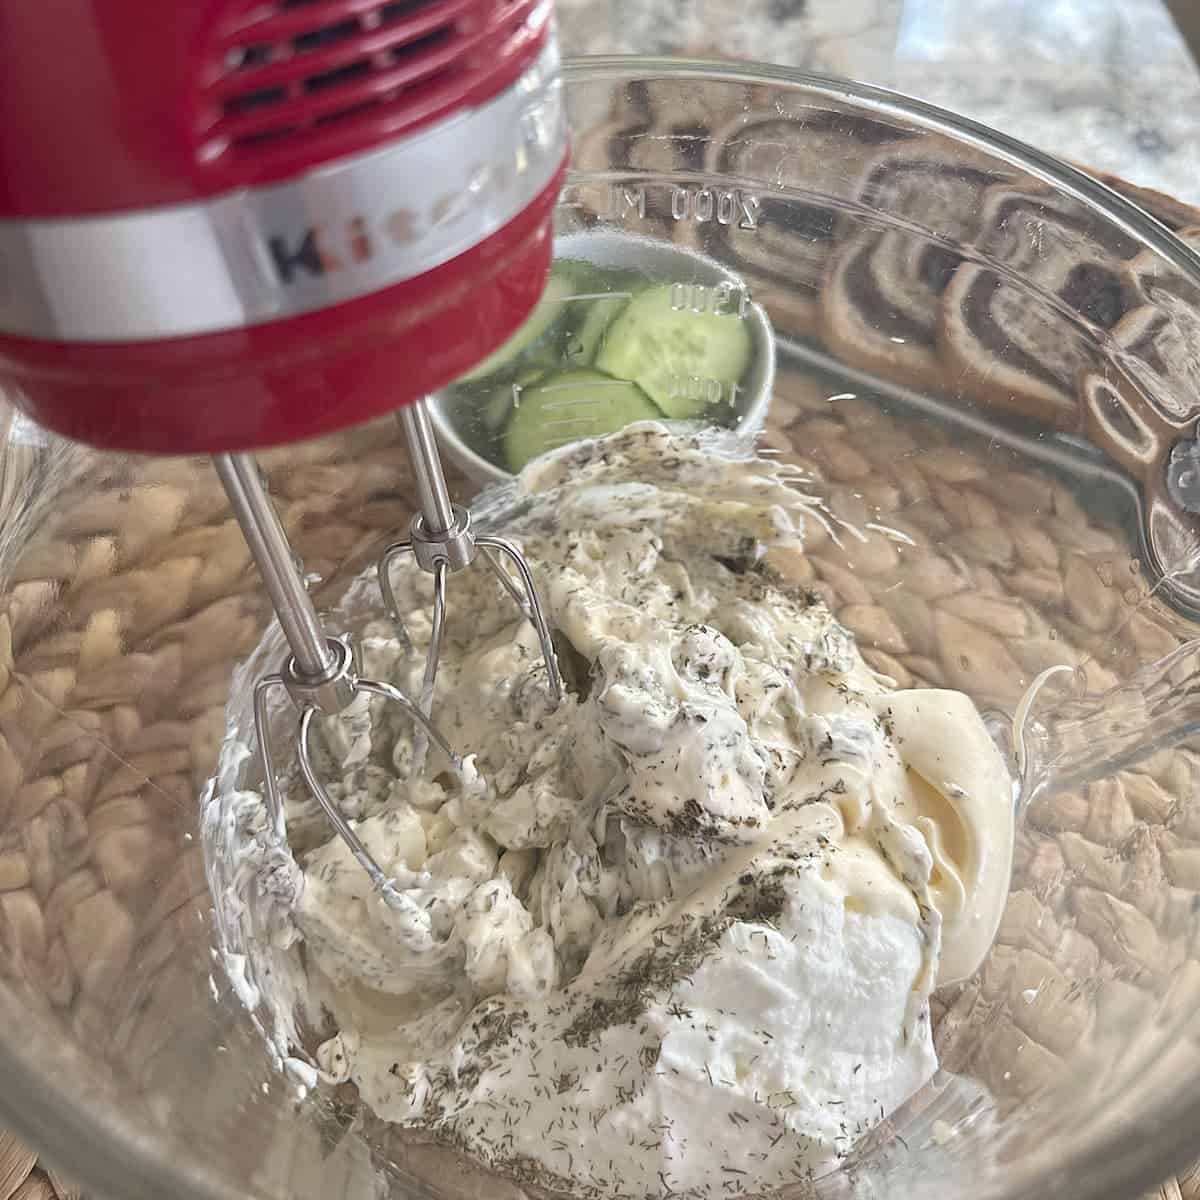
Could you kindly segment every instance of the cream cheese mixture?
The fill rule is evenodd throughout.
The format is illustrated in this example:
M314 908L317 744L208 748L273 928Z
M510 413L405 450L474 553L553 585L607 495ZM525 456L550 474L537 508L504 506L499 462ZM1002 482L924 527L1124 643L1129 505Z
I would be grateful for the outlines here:
M799 548L820 508L778 464L736 453L731 434L683 434L646 422L538 459L521 474L503 525L533 565L571 692L555 709L549 702L533 630L485 570L456 575L433 717L452 744L473 756L458 774L433 753L417 776L412 732L392 707L374 700L330 730L320 769L363 842L394 879L400 902L386 905L300 787L293 787L287 814L288 852L257 794L229 785L239 758L232 742L207 815L206 840L238 863L219 905L226 961L245 1001L266 1011L280 1053L302 1064L309 1052L326 1081L352 1083L378 1118L426 1131L507 1174L588 1195L714 1197L765 1190L833 1169L862 1136L930 1079L936 1068L928 1011L931 989L973 973L990 945L1006 896L1013 840L1012 779L971 701L955 691L899 690L864 664L851 637L817 599L786 585L764 565L766 551ZM429 576L399 567L394 581L417 653L408 653L388 624L371 622L362 640L365 672L418 694L431 605Z

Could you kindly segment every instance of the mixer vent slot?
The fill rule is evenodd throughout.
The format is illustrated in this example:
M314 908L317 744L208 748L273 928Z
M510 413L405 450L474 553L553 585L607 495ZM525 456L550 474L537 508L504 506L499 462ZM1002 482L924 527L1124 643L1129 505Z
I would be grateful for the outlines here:
M277 0L273 4L240 6L219 31L215 63L202 90L201 140L205 159L279 143L371 117L388 122L451 101L486 64L484 36L495 33L497 22L510 25L509 12L527 5L504 0Z

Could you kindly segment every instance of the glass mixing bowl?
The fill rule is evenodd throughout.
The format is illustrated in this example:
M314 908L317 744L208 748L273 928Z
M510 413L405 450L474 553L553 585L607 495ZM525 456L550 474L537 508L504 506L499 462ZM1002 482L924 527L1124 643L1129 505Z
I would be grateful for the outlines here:
M767 449L810 469L829 508L860 535L815 538L779 568L829 601L876 667L902 683L946 684L972 693L1004 740L1018 699L1036 676L1055 666L1011 746L1023 786L1012 893L996 944L979 975L938 995L934 1016L943 1075L873 1133L844 1170L796 1194L942 1198L1129 1197L1184 1164L1199 1133L1200 747L1196 711L1200 456L1191 434L1200 370L1200 258L1147 213L1083 173L971 123L874 89L777 70L682 62L595 60L570 65L564 88L577 137L573 172L558 207L559 235L622 234L685 247L735 275L774 326L777 373L762 435ZM272 1069L262 1038L218 965L199 834L199 797L214 768L234 672L267 629L266 598L207 462L97 455L47 436L8 412L0 501L0 1119L93 1191L123 1197L521 1196L515 1185L462 1171L436 1148L376 1139L345 1088L303 1096ZM285 523L328 608L410 515L411 478L391 422L261 457ZM1164 202L1162 219L1181 225L1189 214Z

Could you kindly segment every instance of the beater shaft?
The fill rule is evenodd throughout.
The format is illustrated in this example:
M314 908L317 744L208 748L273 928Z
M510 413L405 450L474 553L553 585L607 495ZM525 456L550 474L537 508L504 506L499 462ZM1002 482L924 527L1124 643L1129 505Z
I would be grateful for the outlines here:
M273 828L283 834L283 803L275 773L268 696L276 687L286 690L299 711L297 746L301 777L334 828L388 905L403 903L392 881L368 851L316 773L311 744L313 725L319 715L335 716L364 694L396 703L414 724L413 767L419 771L430 742L438 747L455 773L462 774L463 760L430 719L446 621L446 575L470 565L479 552L537 633L552 702L558 703L563 693L549 630L529 567L514 544L493 535L475 535L468 510L452 504L425 401L420 401L397 414L412 460L418 505L408 540L392 544L382 554L378 568L383 597L403 640L410 646L388 571L395 557L410 552L421 569L433 574L433 614L420 694L415 704L391 683L361 678L353 645L348 636L330 637L306 589L302 565L294 555L252 454L225 452L212 460L259 571L292 654L279 671L258 679L254 696L255 724L264 773L264 792ZM516 579L501 562L510 563Z
M455 516L445 479L426 402L422 400L400 410L398 414L399 423L408 445L413 465L418 507L422 515L426 531L432 535L444 534L454 527Z
M213 462L266 587L270 599L295 660L297 671L301 676L316 679L327 675L335 666L336 658L296 564L289 542L264 486L259 467L253 456L245 453L227 453L213 456Z
M254 691L255 724L264 774L264 791L272 828L283 834L283 804L275 773L268 696L275 687L287 691L299 711L297 746L301 776L335 830L389 906L402 904L391 879L369 853L315 771L311 744L313 723L318 716L342 713L360 694L380 697L398 705L415 724L422 745L431 740L445 755L453 772L461 771L462 761L422 711L389 682L360 678L353 646L348 636L333 638L327 633L306 590L302 566L293 554L285 532L265 488L259 468L252 455L242 453L214 455L214 465L262 577L292 654L279 672L260 677Z

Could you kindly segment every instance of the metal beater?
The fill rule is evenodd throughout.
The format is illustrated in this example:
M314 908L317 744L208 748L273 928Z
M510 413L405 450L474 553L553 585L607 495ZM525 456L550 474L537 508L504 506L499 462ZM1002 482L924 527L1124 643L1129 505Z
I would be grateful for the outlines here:
M257 680L254 695L256 734L263 765L265 795L273 826L278 828L283 806L275 773L267 706L272 689L284 688L299 711L297 743L301 776L330 822L387 902L398 898L391 880L363 845L314 770L310 742L312 725L317 716L341 713L361 694L379 696L398 704L417 727L418 736L437 745L457 773L463 762L430 718L445 628L447 574L470 566L479 554L536 630L553 703L560 701L563 689L549 631L530 568L516 547L504 538L473 532L469 510L451 503L425 400L401 409L397 416L413 463L418 509L410 524L408 538L389 545L379 558L378 577L385 604L405 645L412 650L389 577L391 563L410 552L420 568L434 575L432 631L417 704L390 683L361 677L355 647L349 634L331 635L322 624L306 588L302 570L265 489L259 468L252 454L232 453L213 456L214 465L254 558L291 651L280 670ZM423 742L413 764L416 770L424 753ZM516 581L503 566L505 560L516 570Z

